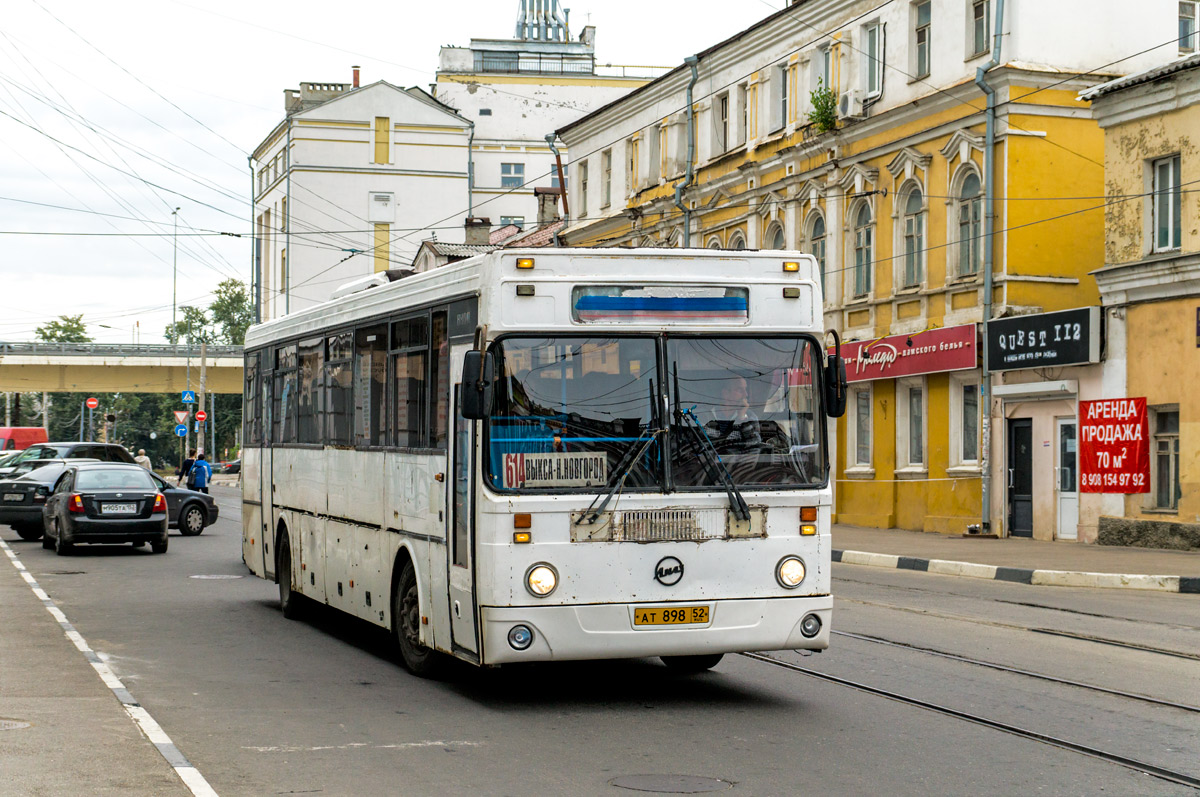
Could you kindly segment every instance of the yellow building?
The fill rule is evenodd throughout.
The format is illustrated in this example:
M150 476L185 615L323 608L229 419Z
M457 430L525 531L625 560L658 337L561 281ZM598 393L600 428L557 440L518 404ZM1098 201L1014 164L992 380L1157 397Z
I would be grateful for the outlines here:
M1192 56L1085 91L1105 135L1107 188L1112 200L1106 214L1104 267L1094 272L1106 311L1108 346L1112 354L1105 363L1106 377L1125 396L1146 398L1150 481L1147 493L1108 496L1100 523L1100 542L1200 548L1200 414L1200 397L1194 389L1194 376L1200 372L1200 186L1200 147L1195 136L1200 127L1200 56Z
M983 476L992 475L990 530L1045 538L1077 537L1079 520L1045 509L1059 499L1050 470L1058 460L1032 456L1024 471L1032 494L1019 496L1007 488L1010 422L1025 417L1046 448L1058 416L1074 415L1081 382L1067 379L1060 415L1044 416L1047 374L995 377L1004 394L985 403L982 368L974 353L991 264L992 318L1098 305L1092 272L1103 257L1104 136L1077 94L1103 78L1078 75L1112 59L1087 43L1109 20L1080 12L1083 27L1054 45L1056 66L1046 66L1045 22L1027 14L997 20L992 2L932 1L883 6L866 14L834 4L798 2L713 47L670 73L558 131L572 153L569 186L572 221L561 237L567 244L798 249L815 254L823 271L827 325L839 331L862 368L850 363L850 407L837 428L836 515L839 522L960 534L981 521ZM988 175L987 91L995 92L994 173ZM1143 39L1157 44L1165 33L1148 27L1130 32L1129 49ZM985 404L991 404L991 435L985 439ZM989 191L994 200L994 218L987 217Z

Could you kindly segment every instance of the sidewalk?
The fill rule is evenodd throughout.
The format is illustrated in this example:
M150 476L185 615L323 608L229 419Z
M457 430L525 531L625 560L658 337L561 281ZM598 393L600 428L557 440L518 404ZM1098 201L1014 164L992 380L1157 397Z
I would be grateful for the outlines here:
M894 529L884 530L835 524L833 528L834 561L850 564L917 570L943 574L1043 585L1154 590L1172 592L1200 593L1200 552L1195 552L1104 546L1066 542L1047 542L1021 538L994 539L962 537Z

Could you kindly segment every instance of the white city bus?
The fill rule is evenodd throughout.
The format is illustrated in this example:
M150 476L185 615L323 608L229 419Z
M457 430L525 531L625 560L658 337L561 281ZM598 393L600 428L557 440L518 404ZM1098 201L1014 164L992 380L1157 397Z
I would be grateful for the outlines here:
M844 367L838 354L826 355L817 264L801 253L646 249L503 250L400 279L381 275L341 288L330 302L253 327L246 336L245 431L243 461L243 559L256 575L277 581L284 615L293 618L312 600L392 630L407 668L426 674L444 653L478 664L654 656L681 670L711 668L725 652L825 648L830 628L831 495L826 417L842 414L845 401Z

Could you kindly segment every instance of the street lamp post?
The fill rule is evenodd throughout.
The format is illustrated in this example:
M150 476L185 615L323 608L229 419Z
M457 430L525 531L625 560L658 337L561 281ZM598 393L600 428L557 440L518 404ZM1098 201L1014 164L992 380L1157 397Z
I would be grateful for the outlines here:
M178 251L177 236L178 219L177 214L180 209L178 206L172 213L174 227L173 236L173 285L172 308L172 331L177 333L174 326L176 322L177 273L177 255Z

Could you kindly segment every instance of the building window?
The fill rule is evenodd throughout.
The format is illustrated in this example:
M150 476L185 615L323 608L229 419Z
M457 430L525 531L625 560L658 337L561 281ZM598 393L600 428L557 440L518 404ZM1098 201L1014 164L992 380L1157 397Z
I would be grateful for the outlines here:
M786 238L784 230L781 225L775 224L769 231L766 239L769 243L768 248L774 250L782 250L787 248L786 243Z
M867 97L875 97L881 94L883 81L883 61L882 57L883 43L883 27L878 23L873 23L865 27L865 89Z
M706 248L711 249L723 249L719 237L715 237L710 238L706 244Z
M773 101L770 121L771 125L771 133L782 129L787 125L789 118L789 87L790 69L786 64L778 67L773 71L774 75L771 85L770 95Z
M904 206L904 213L902 221L904 262L902 287L906 288L919 287L923 280L923 267L925 243L924 232L923 197L920 188L914 188L908 193Z
M961 401L961 432L960 463L979 462L979 385L974 383L961 383L958 385Z
M500 216L500 225L503 226L513 225L523 230L525 221L524 216Z
M1197 35L1197 20L1199 3L1194 0L1179 2L1179 53L1195 53L1200 46Z
M854 454L854 466L871 466L871 393L869 389L854 390L854 423L852 427L854 434L853 446Z
M611 202L612 173L612 149L602 152L602 168L603 172L602 195L602 207L606 208L610 206Z
M745 239L741 233L737 232L731 237L730 242L729 249L734 250L746 250L746 243Z
M493 111L489 108L481 108L477 111L479 116L491 116Z
M375 117L374 140L374 163L381 164L386 164L390 163L390 117Z
M855 299L867 296L871 292L873 261L873 239L874 231L870 206L864 201L859 207L854 217L853 237L854 243L853 292Z
M748 141L749 123L749 96L750 90L748 84L744 84L738 87L737 96L737 115L736 119L737 127L737 139L735 144L740 145L744 144Z
M931 4L930 0L917 3L914 7L915 22L914 29L915 78L927 78L930 73L930 62Z
M506 188L519 188L524 185L525 163L501 163L501 187Z
M1175 410L1155 410L1154 415L1155 424L1153 437L1154 465L1154 485L1155 509L1177 510L1181 492L1179 469L1180 448L1179 437L1179 411Z
M1180 171L1181 159L1179 155L1154 161L1152 165L1153 175L1153 209L1154 251L1161 251L1181 248L1182 229L1181 224L1181 190Z
M714 154L719 154L724 152L728 149L729 139L729 93L723 93L717 99L715 105L714 128L715 139L714 146Z
M662 167L664 157L663 148L665 127L655 125L647 130L649 149L649 185L657 185L665 174Z
M627 141L627 180L628 192L630 196L636 195L640 189L638 181L640 153L639 139L633 137Z
M812 214L812 219L810 223L808 237L808 251L817 261L819 269L821 290L825 291L826 255L826 227L824 217L817 212Z
M819 50L817 68L816 72L817 76L817 84L816 88L834 91L833 74L833 52L832 47L826 47Z
M554 169L551 173L551 188L557 189L561 189L562 185L557 169Z
M978 175L971 171L963 180L958 195L957 205L958 233L958 272L960 277L978 273L980 269L982 246L982 229L981 222L982 210L981 185Z
M990 48L989 40L990 36L990 0L970 0L970 12L969 16L970 30L971 55L976 56L988 52Z
M916 468L923 469L925 465L925 393L923 378L897 380L897 393L898 415L897 421L898 447L897 464L902 468Z
M588 191L589 175L589 163L585 160L580 162L579 171L579 180L580 186L578 208L579 218L586 218L588 211L587 195Z

